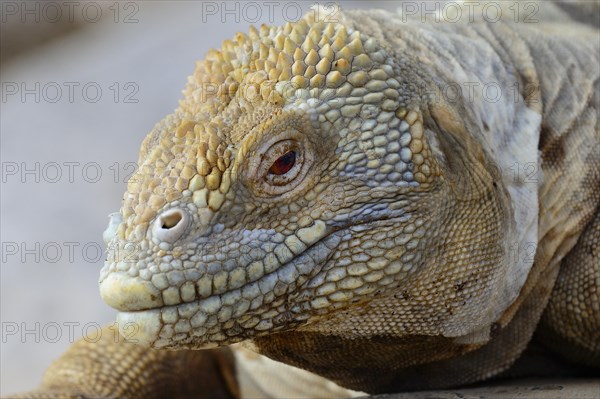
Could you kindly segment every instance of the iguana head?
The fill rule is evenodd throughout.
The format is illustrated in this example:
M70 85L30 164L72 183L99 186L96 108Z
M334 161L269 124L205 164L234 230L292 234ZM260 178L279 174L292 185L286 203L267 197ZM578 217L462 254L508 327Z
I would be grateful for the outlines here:
M119 311L120 328L135 322L137 341L161 348L201 348L232 343L280 331L317 328L340 312L350 312L375 299L405 294L418 304L437 302L437 293L460 284L460 293L443 298L446 307L463 301L462 292L472 297L470 305L431 311L434 322L417 328L411 325L412 310L404 312L407 322L396 327L405 333L438 334L444 321L480 307L475 305L490 298L481 294L498 278L493 269L498 247L477 246L475 230L451 224L458 201L479 203L483 193L495 194L489 178L474 179L486 169L466 170L461 163L482 162L481 150L439 135L441 129L458 131L464 128L451 108L429 105L423 92L414 88L427 81L414 55L399 56L352 24L319 22L310 14L302 20L279 27L263 26L224 42L221 49L210 51L189 79L180 108L160 122L142 143L138 170L129 183L120 213L115 216L108 235L109 257L101 273L100 288L103 299ZM472 274L475 267L489 272L478 274L479 284L453 272L444 280L435 260L448 258L444 265L470 255L477 261L464 275ZM479 224L491 234L502 229L502 206L492 201L465 213L465 218L487 214L491 221ZM477 247L481 254L464 253L451 246L461 241L468 252ZM470 325L448 334L468 334Z

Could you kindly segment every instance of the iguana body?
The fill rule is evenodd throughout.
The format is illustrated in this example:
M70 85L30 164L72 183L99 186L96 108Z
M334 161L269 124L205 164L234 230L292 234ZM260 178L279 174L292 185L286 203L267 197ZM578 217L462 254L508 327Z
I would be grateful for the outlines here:
M113 341L110 333L98 344L79 342L48 371L43 388L31 394L49 398L56 392L123 397L160 397L166 393L231 398L255 392L258 396L350 396L355 390L371 393L462 386L501 374L522 354L537 327L540 341L579 362L595 367L600 366L600 266L598 251L600 236L600 136L598 118L600 95L598 30L566 19L542 24L507 23L423 23L376 11L343 13L337 22L319 21L312 13L297 23L251 30L209 53L191 76L178 109L156 126L141 146L140 169L129 184L120 214L115 216L107 234L111 251L100 280L101 295L117 310L122 334L159 350ZM243 347L174 352L163 349L206 349L242 342ZM312 373L280 365L254 352Z

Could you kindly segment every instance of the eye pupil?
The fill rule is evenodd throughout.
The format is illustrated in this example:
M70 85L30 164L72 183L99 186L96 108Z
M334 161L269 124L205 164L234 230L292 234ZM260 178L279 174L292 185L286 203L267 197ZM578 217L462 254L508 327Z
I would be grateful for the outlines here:
M282 175L286 173L291 170L295 163L296 157L296 153L293 151L289 151L283 155L276 160L272 165L269 170L270 174L278 175Z

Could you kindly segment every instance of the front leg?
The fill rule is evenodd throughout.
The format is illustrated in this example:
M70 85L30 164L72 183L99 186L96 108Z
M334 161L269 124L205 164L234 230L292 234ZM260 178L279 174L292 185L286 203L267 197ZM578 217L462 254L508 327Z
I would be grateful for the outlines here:
M239 391L235 377L234 358L229 348L195 351L188 350L174 351L159 351L126 342L107 327L103 327L100 340L81 339L75 343L57 360L46 371L42 385L36 390L12 396L10 398L46 399L55 398L114 398L124 399L143 398L147 399L168 397L173 398L203 398L230 399L239 397Z

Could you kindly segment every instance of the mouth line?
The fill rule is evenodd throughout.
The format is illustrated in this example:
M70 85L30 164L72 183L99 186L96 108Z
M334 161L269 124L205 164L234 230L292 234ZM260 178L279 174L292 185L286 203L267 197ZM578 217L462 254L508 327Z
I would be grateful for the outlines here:
M283 265L271 272L254 281L247 283L242 286L216 295L212 295L204 298L199 298L189 302L183 302L169 305L127 310L116 310L120 313L134 315L132 314L172 309L176 309L187 305L190 306L213 300L216 298L222 301L226 297L242 291L252 285L259 285L263 282L279 274L289 274L292 268L295 268L302 258L309 258L313 262L304 262L305 268L309 265L308 269L318 265L318 270L307 270L302 275L308 280L319 272L325 261L331 254L333 250L326 244L330 244L337 239L338 243L341 239L336 233L348 231L353 228L359 228L367 226L374 223L383 222L394 222L406 217L406 214L401 214L388 217L381 217L363 221L359 223L330 226L331 231L319 240L309 246L301 253L295 256ZM325 256L317 262L311 257L316 252L326 252ZM290 285L294 284L294 291L301 286L295 286L295 281L289 281ZM262 296L267 293L261 291Z
M176 309L183 306L197 304L213 300L216 298L222 300L226 297L242 291L253 285L258 285L274 278L278 281L283 281L277 279L277 275L289 275L293 276L293 269L302 269L303 273L299 273L293 280L301 276L306 277L308 279L320 271L320 267L316 271L313 266L322 266L324 262L316 262L311 255L316 255L315 258L328 258L333 250L326 245L340 239L335 234L345 228L333 228L331 232L324 236L319 240L309 246L303 251L275 270L237 288L229 290L219 294L193 300L189 302L184 302L168 305L127 310L116 310L120 313L127 314L132 314L164 310L165 309ZM298 262L303 258L308 258L311 262ZM291 286L296 281L289 281ZM260 290L261 294L264 295L267 293ZM301 267L297 267L299 263Z

